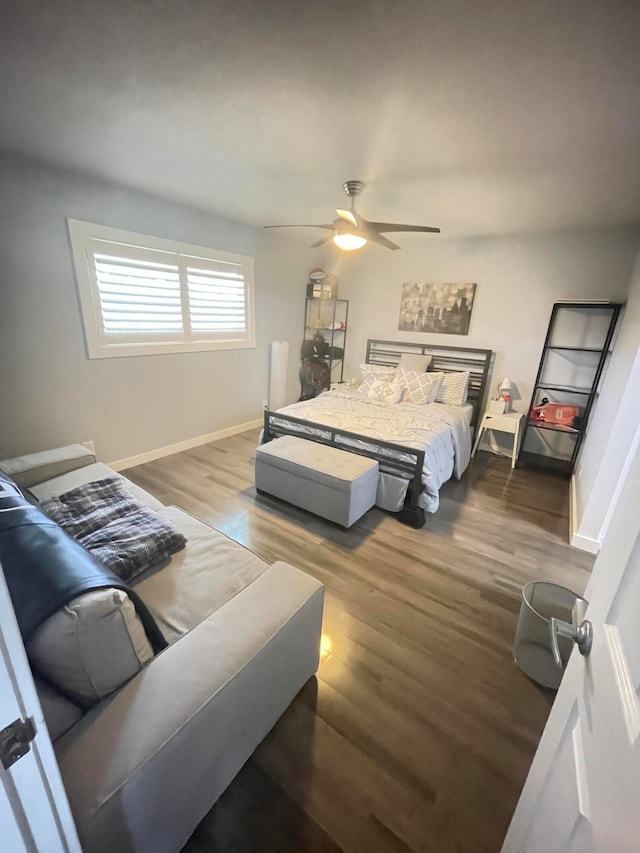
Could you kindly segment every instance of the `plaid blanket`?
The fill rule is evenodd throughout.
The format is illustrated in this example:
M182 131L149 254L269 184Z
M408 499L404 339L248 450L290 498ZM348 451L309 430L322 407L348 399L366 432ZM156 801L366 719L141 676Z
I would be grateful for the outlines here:
M173 525L133 497L120 477L110 477L102 480L94 481L41 503L42 509L78 542L106 565L123 580L129 581L144 570L183 548L187 540Z

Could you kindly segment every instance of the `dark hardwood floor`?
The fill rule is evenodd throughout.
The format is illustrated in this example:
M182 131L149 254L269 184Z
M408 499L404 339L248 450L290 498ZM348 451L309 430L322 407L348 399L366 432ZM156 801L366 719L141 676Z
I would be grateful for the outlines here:
M528 469L510 470L509 460L479 453L462 480L443 486L440 509L421 531L401 525L394 517L374 508L348 532L274 499L257 497L253 484L253 462L258 430L252 431L128 470L126 475L167 503L177 504L209 522L268 561L285 559L321 580L326 587L322 664L317 677L307 684L191 838L184 853L219 853L233 851L272 853L409 853L498 853L553 699L532 684L512 663L511 651L522 585L530 579L549 579L583 593L594 558L567 545L568 483L554 475Z

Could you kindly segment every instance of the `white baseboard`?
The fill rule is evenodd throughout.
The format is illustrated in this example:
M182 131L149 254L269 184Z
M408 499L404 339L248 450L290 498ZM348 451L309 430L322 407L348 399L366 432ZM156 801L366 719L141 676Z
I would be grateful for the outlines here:
M117 471L121 471L134 466L148 462L215 441L231 436L262 425L264 420L262 418L228 428L162 447L130 457L108 463L110 467Z
M571 536L570 545L575 548L581 550L594 554L598 554L600 547L600 543L596 540L575 533Z
M576 484L575 475L572 475L570 482L569 528L569 542L572 547L594 554L597 554L600 548L600 541L589 538L575 532L575 528L577 517L577 509Z

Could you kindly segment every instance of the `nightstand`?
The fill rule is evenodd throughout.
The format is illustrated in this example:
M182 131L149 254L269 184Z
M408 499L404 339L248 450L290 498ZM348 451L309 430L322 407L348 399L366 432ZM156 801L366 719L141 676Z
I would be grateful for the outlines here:
M511 413L497 414L485 413L479 426L471 455L472 457L475 455L484 431L490 430L512 434L514 435L511 468L515 468L517 458L519 449L520 431L522 423L525 418L524 414L517 412L509 412Z

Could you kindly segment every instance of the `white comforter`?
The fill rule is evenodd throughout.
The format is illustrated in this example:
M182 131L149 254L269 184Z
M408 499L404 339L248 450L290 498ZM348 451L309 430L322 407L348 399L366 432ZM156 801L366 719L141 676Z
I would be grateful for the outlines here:
M465 408L436 403L427 405L393 404L371 400L353 391L337 389L322 394L311 400L296 403L279 410L289 415L377 439L425 450L425 462L423 472L423 491L419 502L429 512L435 512L439 505L439 488L453 475L460 479L469 462L471 446L470 426ZM409 481L385 473L382 463L378 492L377 504L386 510L397 511L401 509ZM311 432L303 427L300 432ZM403 454L393 454L399 459Z

